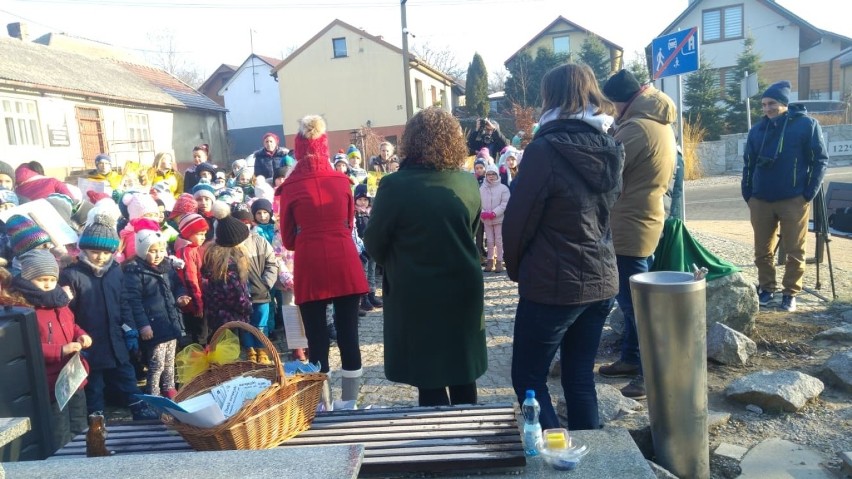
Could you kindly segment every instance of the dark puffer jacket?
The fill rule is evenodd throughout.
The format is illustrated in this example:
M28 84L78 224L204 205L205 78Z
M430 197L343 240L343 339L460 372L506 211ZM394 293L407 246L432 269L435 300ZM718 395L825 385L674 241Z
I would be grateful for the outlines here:
M742 196L746 202L752 197L771 202L801 196L810 201L815 197L824 177L828 161L828 157L820 125L816 120L808 116L803 106L791 104L787 113L772 119L765 117L749 131L744 154L744 165L742 183ZM772 159L775 161L761 161L761 158Z
M545 123L525 151L517 177L513 181L512 194L506 209L503 223L504 257L509 278L519 283L520 297L542 304L563 305L581 304L611 298L618 292L618 277L610 224L610 211L621 190L621 179L625 150L615 139L583 121L561 119Z
M81 260L67 267L60 273L59 284L63 286L69 286L74 296L69 306L79 326L86 330L93 340L92 345L86 352L91 369L96 370L113 368L129 362L129 355L123 337L122 323L126 322L131 328L135 328L132 318L122 316L122 297L124 282L122 268L113 260L100 277L96 275L92 266Z
M140 258L134 258L122 265L124 273L124 285L122 307L123 316L132 318L138 330L148 325L153 329L153 336L149 344L157 344L180 338L183 334L184 328L176 303L175 298L185 295L185 290L174 269L166 258L158 267L153 267Z

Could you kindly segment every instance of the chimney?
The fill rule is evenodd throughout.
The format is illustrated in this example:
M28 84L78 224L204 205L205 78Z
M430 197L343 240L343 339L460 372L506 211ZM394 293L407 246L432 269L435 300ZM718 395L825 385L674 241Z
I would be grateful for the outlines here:
M18 40L27 41L29 36L28 27L27 23L19 22L16 22L7 24L7 31L10 37L20 39Z

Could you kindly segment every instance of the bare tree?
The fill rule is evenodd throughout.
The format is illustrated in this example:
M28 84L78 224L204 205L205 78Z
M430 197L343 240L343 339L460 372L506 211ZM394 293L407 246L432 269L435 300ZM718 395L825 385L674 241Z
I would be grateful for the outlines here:
M160 29L148 33L148 39L152 49L146 53L146 59L155 66L173 75L193 88L197 88L205 81L205 75L201 72L196 64L189 60L179 51L174 30L170 29Z
M465 68L460 65L455 56L450 46L436 47L427 42L422 43L416 43L411 46L411 52L430 66L444 73L452 78L463 85L465 81L466 72Z
M505 83L509 72L503 65L497 70L490 73L488 84L488 90L489 94L505 90Z

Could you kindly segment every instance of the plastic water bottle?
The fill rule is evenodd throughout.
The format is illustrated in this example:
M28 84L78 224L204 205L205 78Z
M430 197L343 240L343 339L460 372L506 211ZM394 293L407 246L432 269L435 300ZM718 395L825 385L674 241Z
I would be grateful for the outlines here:
M522 413L524 417L523 435L524 451L527 456L537 456L539 453L538 447L542 440L542 429L539 422L540 404L536 399L534 390L527 390L525 399L522 406Z

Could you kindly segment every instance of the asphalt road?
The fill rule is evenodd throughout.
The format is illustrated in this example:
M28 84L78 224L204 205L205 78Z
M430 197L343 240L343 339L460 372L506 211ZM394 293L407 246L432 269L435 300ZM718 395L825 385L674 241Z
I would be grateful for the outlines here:
M749 219L749 209L741 198L739 177L717 177L695 182L687 182L685 186L686 208L685 206L686 225L689 230L715 235L750 245L753 244L753 233ZM839 270L838 274L847 274L852 271L852 239L832 237L829 246L835 268ZM824 183L826 189L831 181L843 182L852 182L852 166L832 167L827 171ZM814 250L816 242L813 234L808 235L806 248L808 257L813 258L815 254Z
M689 182L685 185L686 209L686 221L749 221L749 211L741 196L739 180L738 180L720 184L696 185ZM829 182L835 181L842 182L852 182L852 166L846 166L828 169L823 185L827 188Z

